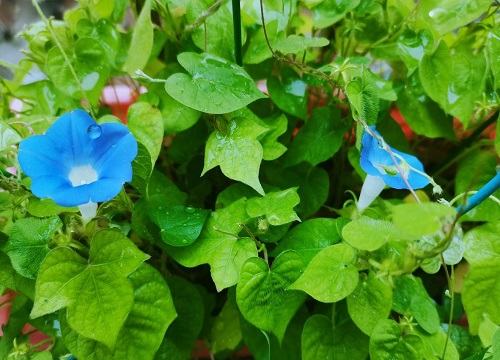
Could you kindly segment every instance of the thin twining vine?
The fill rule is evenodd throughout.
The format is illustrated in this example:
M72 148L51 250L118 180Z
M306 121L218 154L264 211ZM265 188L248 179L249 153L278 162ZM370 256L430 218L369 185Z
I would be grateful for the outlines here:
M184 27L184 28L181 40L187 37L190 33L194 31L203 24L204 24L206 20L208 17L216 12L222 4L226 2L228 0L219 0L216 2L206 10L202 12L198 18L197 17L196 21Z
M56 45L59 49L64 58L65 62L69 69L82 94L82 96L86 103L88 110L93 118L96 119L96 116L93 109L91 104L83 87L77 75L75 70L72 65L61 43L58 38L56 33L53 28L52 24L43 13L39 5L38 4L37 0L32 0L32 3L40 17L46 26L50 33Z
M326 81L331 87L333 92L337 87L337 86L330 76L321 71L306 64L302 62L298 62L286 57L279 55L272 47L270 43L265 22L264 9L263 0L260 0L260 8L263 31L266 43L270 51L274 58L280 62L288 65L297 67L301 70L305 72L315 76Z

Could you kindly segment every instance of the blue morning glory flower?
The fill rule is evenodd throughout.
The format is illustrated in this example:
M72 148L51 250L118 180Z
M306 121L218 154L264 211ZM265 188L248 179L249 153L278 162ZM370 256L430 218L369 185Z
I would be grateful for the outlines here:
M370 175L380 177L387 186L397 189L409 189L403 178L398 170L399 169L412 189L419 189L424 187L430 183L429 177L425 175L422 163L414 156L399 151L389 147L395 158L398 164L398 168L395 164L394 160L386 149L384 149L382 144L366 130L361 140L362 146L360 164L363 170ZM378 136L383 137L376 131L374 126L369 128Z
M422 163L414 156L401 152L390 147L384 143L381 135L376 131L374 126L369 128L379 139L375 138L369 131L365 131L361 141L362 146L361 153L360 164L362 168L367 174L361 190L361 193L357 203L358 212L360 213L370 205L381 192L386 185L396 189L408 189L408 183L412 189L410 190L423 188L431 182L433 183L435 191L439 192L440 188L424 171ZM392 151L392 156L388 150Z
M120 191L124 183L132 180L132 160L137 156L137 142L126 126L116 123L106 123L99 126L84 110L75 110L61 116L49 128L44 135L36 135L23 140L19 146L18 158L22 171L28 176L32 178L31 189L34 195L40 198L51 198L56 204L67 207L104 202L116 196Z

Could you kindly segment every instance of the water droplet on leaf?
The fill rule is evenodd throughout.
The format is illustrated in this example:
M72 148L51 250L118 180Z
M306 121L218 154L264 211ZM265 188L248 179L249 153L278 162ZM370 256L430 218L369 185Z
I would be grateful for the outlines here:
M186 213L193 214L195 212L195 208L193 207L186 207L185 210Z
M118 143L114 142L111 144L112 148L114 148L118 145L116 144Z
M93 140L98 138L101 136L102 132L101 126L97 124L93 124L88 127L87 132L88 136Z

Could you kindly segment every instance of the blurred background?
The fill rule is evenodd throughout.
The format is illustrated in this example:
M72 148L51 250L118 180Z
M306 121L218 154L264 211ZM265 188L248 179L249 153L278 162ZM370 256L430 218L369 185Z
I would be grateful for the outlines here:
M13 74L11 70L6 67L1 65L1 60L13 64L17 64L23 57L21 50L25 48L27 44L23 39L19 37L19 33L29 25L36 22L41 21L32 3L32 0L0 0L0 77L8 79L12 79ZM64 11L74 6L75 0L45 0L39 2L42 10L47 17L53 17L56 19L61 19ZM43 75L33 70L28 79L25 79L29 82L33 81Z

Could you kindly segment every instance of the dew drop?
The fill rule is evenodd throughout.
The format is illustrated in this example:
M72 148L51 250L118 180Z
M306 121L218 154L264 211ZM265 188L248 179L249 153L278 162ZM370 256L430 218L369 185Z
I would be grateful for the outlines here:
M87 130L87 135L88 133L89 138L93 140L98 138L101 136L102 132L101 126L97 124L92 124L94 125L90 125Z
M111 144L112 148L114 148L118 145L116 144L118 143L114 142Z
M181 225L184 227L187 227L187 224L185 223Z
M186 207L185 210L186 213L193 214L195 212L195 208L193 207Z
M187 239L182 239L182 243L185 244L187 244L188 240L187 242Z

